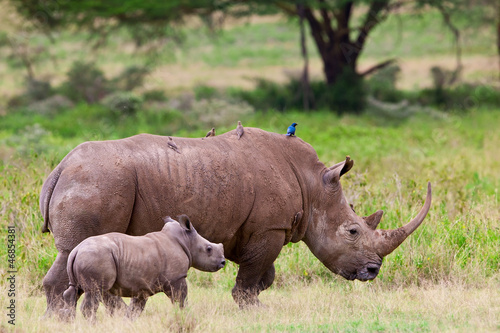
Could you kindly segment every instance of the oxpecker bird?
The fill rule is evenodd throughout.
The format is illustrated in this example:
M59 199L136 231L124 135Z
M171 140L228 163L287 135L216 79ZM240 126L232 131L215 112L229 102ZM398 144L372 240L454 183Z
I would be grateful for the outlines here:
M215 128L212 128L208 133L207 131L206 137L215 136Z
M244 133L244 129L241 123L241 121L238 121L238 124L236 129L236 133L238 137L238 141Z
M289 136L293 136L295 135L295 131L296 129L297 123L293 122L295 123L290 124L292 125L288 127L287 134L285 135Z
M180 153L180 152L177 146L171 137L167 137L169 138L169 140L167 144L169 147L178 153Z

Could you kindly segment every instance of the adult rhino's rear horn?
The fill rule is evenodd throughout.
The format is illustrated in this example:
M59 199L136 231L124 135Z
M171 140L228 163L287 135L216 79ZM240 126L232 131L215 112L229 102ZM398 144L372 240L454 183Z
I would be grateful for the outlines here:
M428 182L427 196L423 207L416 217L407 224L397 229L391 230L377 230L379 238L378 238L376 246L376 250L379 256L383 257L389 254L397 248L412 232L418 228L426 216L430 208L432 196L431 191L431 184L432 183Z

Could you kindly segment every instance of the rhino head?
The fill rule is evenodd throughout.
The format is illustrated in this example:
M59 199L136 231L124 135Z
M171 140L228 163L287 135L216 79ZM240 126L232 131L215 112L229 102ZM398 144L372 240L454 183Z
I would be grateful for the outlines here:
M321 193L312 204L312 213L309 219L309 224L303 239L313 253L327 268L349 280L357 279L363 281L372 280L377 276L382 263L382 258L393 251L421 224L429 210L431 202L431 186L428 182L427 196L425 203L418 215L407 224L395 230L388 230L376 229L384 212L380 210L367 217L361 217L356 214L344 196L340 182L340 177L351 169L354 163L348 156L345 162L338 163L330 168L324 170L321 180Z
M178 222L181 227L186 240L185 245L186 249L186 253L189 253L191 266L199 270L209 272L214 272L224 267L226 262L224 255L224 249L221 243L218 244L210 242L199 234L198 233L192 224L188 216L183 214L183 215L178 216ZM170 222L177 222L168 216L163 219L166 224Z

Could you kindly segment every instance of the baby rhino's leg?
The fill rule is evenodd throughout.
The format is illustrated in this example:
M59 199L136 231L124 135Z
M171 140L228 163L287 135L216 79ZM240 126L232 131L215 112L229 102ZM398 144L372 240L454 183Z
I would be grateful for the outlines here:
M108 293L114 284L117 276L116 265L111 252L101 252L97 256L95 251L88 251L80 250L74 262L74 270L77 280L84 292L85 296L81 306L81 310L84 316L92 322L95 322L97 309L100 301L104 301L103 296Z
M165 284L164 289L165 294L171 299L172 303L178 302L180 307L182 308L185 306L188 289L185 277L180 279L174 282Z
M127 309L127 305L126 304L120 296L111 294L109 291L104 291L103 294L103 302L109 315L113 316L117 310L119 312L117 313L122 313Z
M127 317L132 320L135 320L143 311L145 307L147 301L147 297L139 296L137 297L132 298L129 306L127 309Z
M96 313L99 306L100 298L100 294L99 292L95 290L90 290L92 291L86 291L84 297L84 299L82 303L80 308L84 317L92 323L95 323L96 319Z

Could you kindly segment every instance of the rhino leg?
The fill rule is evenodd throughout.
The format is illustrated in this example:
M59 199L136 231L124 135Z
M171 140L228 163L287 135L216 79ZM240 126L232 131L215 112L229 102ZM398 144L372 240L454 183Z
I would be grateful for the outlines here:
M84 300L83 301L81 305L81 311L85 318L91 322L91 323L95 323L96 319L96 314L101 298L101 294L97 291L93 290L91 291L85 292Z
M183 278L171 283L169 283L168 286L164 286L165 294L171 299L172 303L174 303L178 302L181 309L185 306L188 290L186 280L187 279Z
M62 295L68 286L69 280L66 269L67 262L69 251L60 251L57 256L55 261L43 279L43 285L46 296L47 304L47 308L44 317L49 317L53 315L57 315L59 311L64 307L64 303Z
M259 288L259 292L264 290L270 287L272 284L274 280L275 276L275 268L273 263L270 268L265 272L260 281L258 286Z
M129 319L134 320L142 313L145 307L148 297L144 297L140 296L142 297L136 297L132 298L130 304L127 309L127 313L126 315Z
M259 293L263 290L267 289L272 283L274 279L274 267L273 263L279 254L281 250L285 237L285 233L277 230L273 232L269 232L252 237L243 250L242 255L239 260L240 265L236 280L236 284L232 290L232 296L241 309L251 305L260 305L258 298Z
M114 295L109 292L103 292L103 302L106 308L108 314L111 316L115 315L115 311L118 311L118 313L122 313L127 309L127 305L126 304L120 296Z

